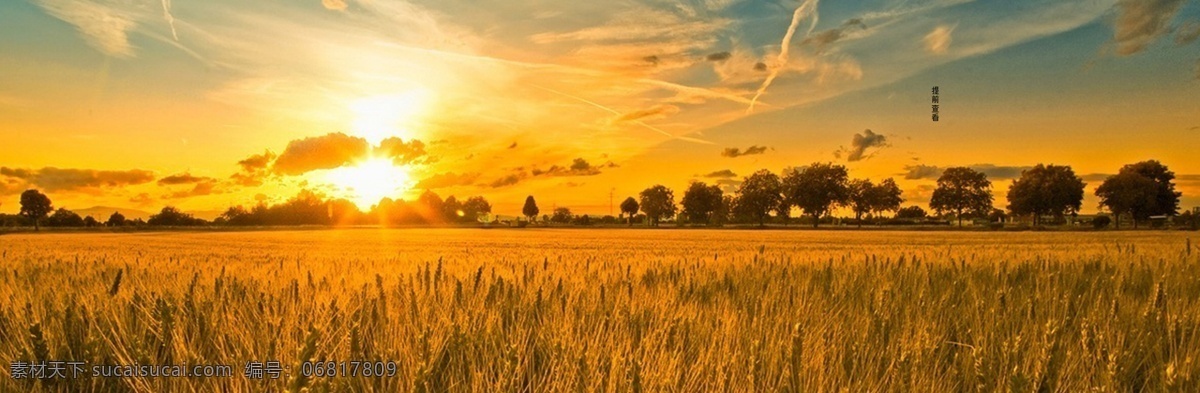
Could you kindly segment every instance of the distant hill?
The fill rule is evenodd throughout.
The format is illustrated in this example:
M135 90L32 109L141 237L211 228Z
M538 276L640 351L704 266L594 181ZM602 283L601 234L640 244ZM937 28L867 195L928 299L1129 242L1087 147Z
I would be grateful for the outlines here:
M91 216L102 222L108 219L113 212L119 212L128 219L136 219L140 218L144 220L149 218L152 213L140 210L120 207L99 206L83 209L75 209L67 208L78 214L82 217Z

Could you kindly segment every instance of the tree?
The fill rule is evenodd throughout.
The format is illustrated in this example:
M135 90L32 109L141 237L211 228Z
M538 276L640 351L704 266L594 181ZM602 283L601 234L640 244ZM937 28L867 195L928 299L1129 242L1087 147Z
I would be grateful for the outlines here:
M872 212L879 214L886 212L895 211L899 209L904 200L902 196L903 192L892 178L888 178L873 188L873 197Z
M927 216L927 212L919 206L914 205L903 208L897 210L894 218L901 219L923 219Z
M716 185L706 185L701 182L692 182L686 191L681 201L682 209L682 215L686 216L689 222L694 223L698 223L702 222L707 225L711 224L713 213L717 211L720 207L723 195L722 190Z
M79 227L84 226L85 223L82 217L75 213L64 208L59 208L46 219L46 225L53 227Z
M858 227L861 227L861 219L863 215L872 211L875 205L875 186L871 183L869 179L855 179L848 182L849 193L848 204L855 215L855 220Z
M444 201L437 194L430 190L426 190L417 198L418 212L425 222L440 222L444 217Z
M1022 171L1021 177L1014 181L1008 192L1009 210L1016 215L1033 214L1035 227L1041 223L1040 216L1045 215L1051 215L1061 219L1064 215L1077 213L1081 207L1084 189L1086 185L1080 177L1076 176L1070 166L1047 165L1040 164L1028 170Z
M475 196L467 199L467 201L463 204L462 209L464 213L464 219L471 221L478 221L481 215L486 215L491 213L492 207L488 201L481 196Z
M639 205L637 201L632 197L627 197L620 205L621 213L627 217L628 225L632 227L632 222L633 218L637 213L639 209Z
M674 202L674 198L672 190L662 185L656 185L642 191L639 195L640 199L639 205L641 209L646 215L650 225L657 226L662 219L669 218L675 215L677 208Z
M34 189L25 190L21 195L20 201L21 207L18 214L33 221L36 231L40 230L40 221L53 211L52 202L47 196Z
M998 209L993 208L987 217L989 222L999 223L1003 223L1007 220L1007 216L1004 210Z
M819 219L837 205L845 204L849 200L848 171L844 166L827 163L815 163L800 169L792 169L783 180L783 189L785 197L789 204L798 207L813 218L813 228L819 226Z
M456 222L462 219L465 213L462 209L462 205L455 196L451 195L442 203L442 215L447 222Z
M83 219L83 223L85 227L94 227L99 225L99 221L92 216L90 215L88 216L87 216Z
M196 218L189 214L183 212L174 207L166 206L157 214L151 216L146 223L150 225L161 226L193 226L203 224L204 220Z
M958 226L962 226L963 215L984 216L992 209L993 197L991 191L992 185L985 174L967 167L952 167L946 169L938 179L937 184L930 201L930 207L940 214L953 213L957 218Z
M114 212L108 219L105 224L110 227L115 226L121 226L125 225L126 217L118 212Z
M539 212L539 209L533 196L531 195L526 198L522 211L523 215L531 222L535 221L536 218Z
M1156 183L1155 202L1153 208L1148 212L1148 216L1158 215L1175 216L1178 212L1181 193L1176 191L1174 182L1175 174L1157 160L1150 160L1127 165L1121 168L1120 173L1136 173L1152 180Z
M553 214L550 218L551 222L566 224L572 222L573 215L570 209L566 207L559 207L553 210Z
M1147 219L1154 213L1158 211L1157 203L1158 199L1159 185L1156 181L1133 171L1122 170L1119 174L1108 177L1095 191L1095 195L1100 198L1100 206L1108 208L1113 214L1116 228L1120 229L1120 216L1130 214L1136 230L1139 219Z
M760 227L764 226L766 219L772 211L781 210L780 205L785 205L783 195L783 185L779 176L764 168L744 178L742 183L738 187L738 196L735 210L739 216L746 217L757 221Z

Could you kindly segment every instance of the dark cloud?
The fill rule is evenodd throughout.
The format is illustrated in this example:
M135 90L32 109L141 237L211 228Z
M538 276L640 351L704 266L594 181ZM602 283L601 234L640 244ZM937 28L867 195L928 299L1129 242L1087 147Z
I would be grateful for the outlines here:
M735 158L741 156L763 154L767 149L767 147L763 146L752 145L743 151L738 148L726 148L720 153L724 157Z
M657 66L661 60L657 55L650 55L652 56L647 56L642 58L643 62L649 63L655 66Z
M196 182L190 189L185 189L171 192L163 196L163 198L170 199L178 199L224 193L224 191L215 180L214 180Z
M513 142L512 144L508 146L508 149L513 149L517 147L518 146L517 142Z
M765 63L761 62L757 62L754 66L754 70L757 71L761 72L765 72L768 70L768 66Z
M338 168L367 155L370 150L370 145L365 139L351 136L341 133L333 133L322 136L290 141L282 154L277 157L272 166L272 172L287 175L299 175L313 170Z
M461 173L447 172L432 175L419 181L415 186L416 189L427 189L432 190L457 186L464 186L473 184L481 175L478 173Z
M525 179L528 175L524 172L519 172L502 177L488 184L491 188L499 188L514 185Z
M172 185L191 184L205 182L213 182L216 180L210 177L194 176L189 173L184 173L180 174L168 176L158 180L157 184L161 186L166 185Z
M676 114L680 111L680 107L673 105L657 105L652 107L623 114L618 117L614 120L614 123L654 119L670 116Z
M722 51L724 52L720 52L709 54L704 58L708 61L722 61L727 60L732 57L731 53L727 51Z
M135 204L139 206L147 206L153 203L154 199L147 193L141 193L129 199L130 202Z
M391 158L395 164L403 165L411 163L421 158L427 157L424 148L424 144L418 140L412 140L405 142L401 139L397 137L390 137L381 141L379 146L375 148L375 154L384 157Z
M716 171L703 175L703 177L710 178L733 178L738 176L733 171L728 169Z
M873 154L866 154L867 150L873 148L877 149L888 146L886 138L883 134L875 134L872 130L868 129L860 134L856 133L852 138L851 147L848 149L844 147L834 152L835 157L840 158L845 157L847 161L854 162L871 158Z
M1086 182L1100 182L1105 180L1113 174L1093 173L1090 174L1081 175L1080 178Z
M810 37L805 39L802 44L807 45L811 45L819 51L825 47L845 37L848 29L859 29L864 30L868 27L863 23L861 19L850 19L845 22L839 27L830 29L817 33Z
M738 188L743 182L742 180L732 179L719 179L714 182L722 189L722 192L731 194L737 192Z
M1002 166L991 164L975 164L966 166L978 172L984 173L990 180L1009 180L1019 178L1022 172L1033 167L1030 166ZM936 166L921 164L905 166L904 178L909 180L924 179L935 180L940 177L945 168Z
M602 168L616 168L618 165L610 161L602 165L593 165L582 158L577 158L568 166L553 165L545 169L537 168L533 168L527 171L524 167L515 168L513 173L506 175L487 184L489 187L496 188L513 185L530 178L541 177L560 177L583 176L591 176L600 174Z
M40 188L47 192L66 191L94 191L101 187L118 187L143 184L153 181L155 177L152 171L140 170L112 171L108 170L75 169L48 167L37 169L32 169L0 167L0 176L11 178L5 182L7 188L16 182L11 179L16 179L25 185Z
M265 151L263 154L253 155L245 159L239 161L238 165L242 167L244 171L250 172L267 168L273 159L277 158L275 154L269 151Z
M1169 24L1183 4L1185 0L1119 0L1117 4L1117 16L1114 22L1114 36L1113 41L1116 47L1116 54L1122 56L1135 54L1143 50L1159 38L1169 33Z
M1200 22L1193 20L1185 23L1177 29L1175 37L1175 43L1178 45L1186 45L1192 43L1198 38L1200 38Z
M10 195L19 193L25 191L24 183L17 179L10 178L4 177L0 177L0 195Z

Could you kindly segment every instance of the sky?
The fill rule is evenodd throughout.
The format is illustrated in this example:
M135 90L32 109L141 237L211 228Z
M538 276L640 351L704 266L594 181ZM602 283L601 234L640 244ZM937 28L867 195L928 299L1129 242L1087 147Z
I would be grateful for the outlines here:
M1097 210L1094 187L1125 164L1156 158L1175 172L1185 209L1200 205L1200 0L1003 1L934 0L802 1L700 0L549 1L385 0L294 0L173 2L169 0L15 0L0 3L0 213L19 210L19 193L33 187L47 193L58 207L77 209L102 206L154 211L168 205L210 217L232 205L281 202L304 190L350 199L366 209L380 198L412 199L426 189L444 196L485 195L500 214L517 214L526 195L534 195L545 212L562 205L578 213L608 214L611 205L656 183L675 189L677 200L690 181L714 182L731 192L743 177L761 168L776 172L821 161L847 165L853 178L897 179L909 205L926 205L942 168L971 165L994 180L997 207L1005 207L1005 190L1022 169L1041 163L1070 165L1088 184L1083 212ZM932 121L932 87L938 87L939 121Z

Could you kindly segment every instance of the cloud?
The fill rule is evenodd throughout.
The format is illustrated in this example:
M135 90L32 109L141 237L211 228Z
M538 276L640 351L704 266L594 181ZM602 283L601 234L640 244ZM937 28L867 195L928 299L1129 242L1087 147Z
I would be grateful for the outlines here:
M375 148L375 155L391 158L395 164L401 165L411 163L418 159L426 156L425 146L420 140L411 140L405 143L401 138L395 137L390 137L381 141L379 146Z
M659 119L660 118L668 117L678 113L681 109L677 106L673 105L657 105L652 107L622 114L614 120L614 123L618 123L634 121Z
M569 166L553 165L546 169L533 168L526 172L524 167L516 168L513 173L504 176L488 183L488 187L497 188L513 185L527 179L541 177L561 177L590 176L599 175L602 168L615 168L620 166L610 161L602 165L593 165L582 158L575 158Z
M721 152L721 156L730 158L734 158L742 156L751 155L764 154L768 147L762 146L752 145L743 151L738 148L734 147L730 148L726 148Z
M195 176L185 172L181 174L173 175L162 178L158 180L157 184L161 186L166 185L170 185L193 184L203 182L214 182L215 178Z
M1095 173L1081 175L1080 178L1086 182L1099 182L1105 180L1113 174Z
M1127 56L1140 52L1159 38L1169 33L1169 24L1184 2L1183 0L1119 0L1116 7L1118 11L1114 24L1114 36L1113 41L1116 47L1116 54L1120 56Z
M1030 166L1003 166L991 164L974 164L967 167L984 174L991 180L1009 180L1019 178L1022 172L1033 167ZM946 167L943 167L921 164L915 165L905 165L904 179L915 180L922 179L935 180L940 176Z
M811 45L820 51L825 47L846 37L850 29L855 28L862 30L866 30L868 26L860 19L855 18L845 21L842 25L836 28L825 30L803 40L802 45Z
M135 50L128 40L128 33L137 26L138 15L125 7L121 7L102 0L38 0L37 4L43 8L47 13L74 26L90 46L110 56L117 57L132 57Z
M473 184L481 175L478 173L462 173L446 172L432 175L421 180L413 187L416 189L427 189L431 190L459 186L465 186Z
M275 160L272 166L272 172L287 175L299 175L313 170L338 168L367 155L370 150L370 145L365 139L351 136L341 133L331 133L326 135L291 141L283 152Z
M956 26L939 25L922 39L927 51L931 53L939 55L944 54L947 52L952 41L952 33Z
M224 189L219 187L219 183L213 179L197 181L192 188L170 192L162 197L167 199L178 199L224 193Z
M545 170L535 168L530 171L531 175L536 176L590 176L600 174L600 168L592 165L582 158L575 158L570 166L565 167L554 165ZM607 165L616 165L610 163Z
M72 169L49 167L38 169L28 169L0 167L0 175L11 178L18 179L29 185L40 188L48 192L67 191L93 191L101 187L118 187L142 184L153 181L155 177L153 172L145 170L132 170L120 171L81 169Z
M736 173L729 169L722 170L716 171L703 175L703 177L710 178L733 178L737 177Z
M147 193L141 193L129 199L130 202L135 204L139 206L147 206L153 203L154 199Z
M721 61L728 60L732 55L729 51L720 52L709 54L704 58L708 61Z
M819 0L806 0L793 11L792 19L786 32L781 41L780 51L776 58L774 66L768 66L770 73L760 86L753 97L747 109L747 113L751 113L758 100L766 91L778 75L781 68L788 65L791 42L799 25L803 19L811 17L812 20L808 32L809 34L815 27L818 19L817 12L817 5Z
M737 192L738 188L743 182L742 180L732 179L719 179L714 182L722 189L722 192L731 194Z
M275 154L269 151L265 151L263 154L253 155L245 159L238 161L238 165L242 167L244 171L250 172L267 168L271 162L276 158Z
M494 188L499 188L514 185L518 183L527 177L526 172L520 172L513 174L507 175L498 179L494 180L493 182L489 183L489 187Z
M1177 29L1174 41L1178 45L1186 45L1192 43L1198 38L1200 38L1200 22L1193 20L1185 23Z
M348 7L347 3L343 0L321 0L323 6L328 10L343 11Z
M1200 80L1200 59L1198 59L1196 63L1195 72L1195 78L1198 80ZM1192 128L1195 129L1195 127Z
M850 149L843 147L834 153L835 157L840 158L845 155L846 161L853 162L871 158L875 154L865 155L866 150L873 148L877 149L888 146L885 135L877 134L868 129L861 133L856 133L853 137Z

